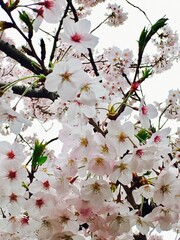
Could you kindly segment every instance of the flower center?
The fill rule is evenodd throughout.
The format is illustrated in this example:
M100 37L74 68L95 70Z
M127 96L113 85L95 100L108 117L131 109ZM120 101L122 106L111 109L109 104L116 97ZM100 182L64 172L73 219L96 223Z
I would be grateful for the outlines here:
M61 76L63 81L70 81L70 77L72 76L72 73L71 73L66 72L60 75Z
M87 138L81 138L80 145L81 143L81 146L87 147L88 146L88 142Z
M127 164L121 163L118 167L120 171L121 172L125 171L127 168Z
M80 43L82 39L81 35L77 33L75 33L72 37L71 35L71 39L72 41Z
M7 176L11 181L16 178L16 171L9 171L8 175Z
M10 202L14 202L17 201L17 194L16 196L13 192L9 197L10 198Z
M81 92L85 91L83 92L89 92L90 91L90 87L89 84L85 84L87 85L83 86L83 88L81 88Z
M37 207L41 208L44 204L44 203L43 199L37 199L35 204L36 204Z
M50 9L54 6L54 2L53 1L45 0L44 4L45 8Z
M104 159L100 157L98 157L95 159L97 167L99 164L99 166L103 166Z
M10 115L8 113L8 121L13 121L18 117Z
M96 181L95 183L91 185L92 189L92 191L96 194L100 192L100 186Z
M45 189L49 189L50 185L48 180L44 182L43 181L43 186Z
M143 153L143 150L142 149L138 149L136 152L136 154L138 157L142 157Z
M161 140L160 136L156 136L154 139L154 142L157 143L161 141Z
M29 224L29 217L25 217L21 218L20 222L21 222L22 225L26 225Z
M109 150L106 144L102 145L101 146L101 153L108 153L109 151Z
M12 149L11 151L10 151L6 154L9 159L13 159L15 156L14 152L13 151Z
M170 189L169 185L163 185L160 189L160 190L162 193L162 194L166 193L170 193Z
M141 109L143 115L147 115L148 113L148 108L145 106L144 105Z
M125 140L127 137L127 135L123 132L121 132L118 137L120 143L121 142L125 142Z

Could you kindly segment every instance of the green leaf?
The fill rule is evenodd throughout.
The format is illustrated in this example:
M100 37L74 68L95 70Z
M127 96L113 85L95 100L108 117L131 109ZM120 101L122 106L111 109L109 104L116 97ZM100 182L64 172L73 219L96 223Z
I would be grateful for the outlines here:
M144 79L148 78L149 76L153 74L153 71L150 69L146 67L145 70L142 71L143 76L141 77Z
M135 135L136 137L139 141L141 143L145 142L146 140L150 138L150 134L146 129L142 129Z
M144 28L141 33L138 41L139 47L140 49L145 47L146 43L146 38L148 31L145 27Z
M29 39L31 39L33 35L33 27L32 22L29 17L27 13L24 11L20 12L19 10L19 16L20 18L25 24L28 28L28 35Z
M163 18L159 19L156 23L152 25L150 30L147 36L146 41L148 42L152 37L156 32L157 34L157 31L161 28L165 26L168 19L169 18Z
M10 0L9 3L8 10L11 11L12 11L17 8L18 4L19 4L20 0L12 1Z
M38 164L41 165L46 162L47 158L47 156L40 156L38 159Z
M27 191L28 189L28 188L27 184L23 181L22 183L22 187L24 187Z
M144 49L148 42L155 33L157 33L157 31L161 28L165 26L168 19L166 18L162 18L160 19L156 22L156 23L152 25L150 30L147 30L144 26L144 28L141 33L138 41L139 47L139 52L143 53Z
M39 142L37 139L35 142L35 145L32 157L32 167L35 168L39 165L39 158L41 162L41 159L40 159L43 155L44 149L45 151L46 143L44 145L43 142Z

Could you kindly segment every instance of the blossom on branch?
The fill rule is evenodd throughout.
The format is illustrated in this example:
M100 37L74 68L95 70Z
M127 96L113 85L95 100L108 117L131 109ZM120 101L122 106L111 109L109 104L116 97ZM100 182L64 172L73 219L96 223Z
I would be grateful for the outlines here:
M62 61L55 64L54 68L52 73L51 73L46 77L45 86L46 89L51 92L57 92L62 100L72 100L76 98L76 96L80 89L81 83L82 83L84 79L88 78L88 75L83 71L82 64L78 59L73 58L66 61Z
M98 38L94 36L90 33L89 34L91 25L90 21L89 21L85 19L80 20L77 22L75 22L69 18L65 18L63 21L63 24L64 32L60 34L60 39L61 37L62 41L72 46L78 51L82 53L88 53L88 48L93 50L98 43Z
M15 111L11 108L10 109L9 105L2 101L0 104L0 124L7 123L10 129L13 133L17 135L19 134L21 130L23 125L31 126L31 122L27 119L26 119L20 114Z
M39 3L40 7L40 8L34 10L37 14L35 19L33 23L34 30L37 31L38 31L39 28L43 20L44 20L49 23L58 23L62 17L62 15L65 9L66 5L67 4L65 0L44 0Z

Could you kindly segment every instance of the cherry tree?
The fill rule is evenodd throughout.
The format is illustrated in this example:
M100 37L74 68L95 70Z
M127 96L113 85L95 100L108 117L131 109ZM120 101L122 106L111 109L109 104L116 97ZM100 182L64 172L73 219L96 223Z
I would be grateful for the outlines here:
M152 24L144 11L126 0L124 6L119 5L119 1L91 0L34 0L30 1L18 0L0 0L1 11L0 24L0 130L1 137L0 144L0 239L58 239L129 240L164 239L153 233L154 229L158 232L172 230L178 233L180 212L180 129L177 124L180 119L180 89L171 89L164 102L147 103L143 88L147 80L160 73L171 69L174 61L179 61L180 49L178 34L172 30L168 23L168 18L162 17ZM122 49L116 46L98 50L99 38L95 31L105 24L108 32L112 28L119 28L128 21L128 14L125 9L126 5L136 8L149 22L141 31L137 40L137 55L130 48ZM90 16L99 4L106 4L106 10L103 21L92 28ZM50 127L46 129L48 139L38 136L37 122L42 127L48 123ZM145 51L150 44L155 49L155 53Z

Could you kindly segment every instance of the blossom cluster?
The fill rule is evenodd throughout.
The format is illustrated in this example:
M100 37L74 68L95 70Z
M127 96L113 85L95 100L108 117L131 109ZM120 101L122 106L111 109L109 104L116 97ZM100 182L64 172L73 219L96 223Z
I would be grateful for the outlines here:
M138 41L139 47L139 55L135 58L133 51L128 48L124 49L114 46L104 49L102 53L96 52L99 42L95 29L91 30L91 22L82 15L79 20L78 8L83 4L84 10L106 1L79 1L53 0L33 1L29 3L24 3L20 1L3 1L0 5L3 10L12 17L11 12L18 10L20 14L20 19L27 28L27 36L13 20L15 28L27 42L27 47L17 48L20 58L13 54L6 58L7 65L4 63L0 78L2 83L0 87L1 100L0 105L0 132L4 140L0 139L0 239L31 240L39 240L43 239L54 240L60 239L81 240L85 239L102 240L111 240L162 239L162 237L150 233L155 229L160 232L170 230L179 231L180 205L180 128L175 129L175 137L170 126L166 125L166 120L170 119L174 125L180 120L180 97L179 90L170 90L167 99L162 103L147 103L142 90L142 83L156 72L158 74L158 63L154 63L154 55L144 56L144 49L151 38L165 59L171 64L175 57L179 52L178 36L171 31L164 18L151 26L150 30L143 30ZM127 21L127 15L119 5L109 3L107 7L111 12L103 22L112 27L118 27ZM43 33L47 34L47 39L40 39L40 54L36 51L32 39L34 35L42 30L40 26L44 20L47 24L51 24L56 28L52 32L44 30ZM48 134L48 139L38 136L37 121ZM54 42L49 56L46 56L48 37ZM8 53L5 49L0 56L3 60ZM2 41L13 43L3 34ZM167 70L167 66L161 65L161 71ZM15 64L11 71L7 71L12 63ZM50 124L49 130L44 127L46 122ZM20 62L17 67L15 60ZM20 73L16 69L23 69ZM35 16L32 21L32 12ZM26 62L21 61L22 57Z

